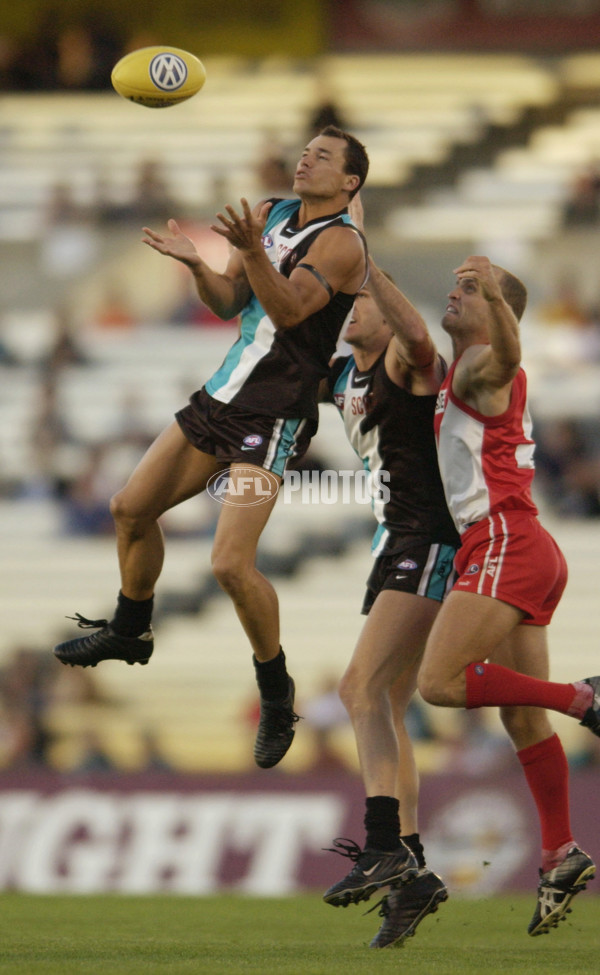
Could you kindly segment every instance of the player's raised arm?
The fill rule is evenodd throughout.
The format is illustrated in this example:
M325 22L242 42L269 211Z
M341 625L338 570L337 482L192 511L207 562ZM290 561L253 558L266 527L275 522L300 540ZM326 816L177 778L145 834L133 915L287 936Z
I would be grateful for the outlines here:
M437 351L424 319L408 299L374 262L370 259L369 289L397 340L398 345L396 351L400 358L406 362L411 369L425 370L434 366L437 356Z
M400 358L403 365L415 370L426 370L434 367L437 357L436 348L422 316L403 293L370 257L368 288L398 341L395 351ZM364 233L364 212L359 193L349 203L349 213L359 230Z
M235 317L245 305L249 299L251 291L240 255L234 250L230 256L226 270L222 273L215 272L200 256L192 240L182 232L174 219L167 222L170 235L160 234L147 227L142 228L145 235L143 242L161 254L174 258L187 266L192 272L198 293L201 299L216 315L225 321Z
M481 304L483 314L477 318L482 330L481 335L482 347L472 347L460 368L459 377L464 385L474 390L485 388L499 389L510 384L518 371L521 361L521 349L518 320L503 292L503 280L505 273L502 269L491 264L487 257L469 257L455 272L457 279L457 287L467 301L473 298Z

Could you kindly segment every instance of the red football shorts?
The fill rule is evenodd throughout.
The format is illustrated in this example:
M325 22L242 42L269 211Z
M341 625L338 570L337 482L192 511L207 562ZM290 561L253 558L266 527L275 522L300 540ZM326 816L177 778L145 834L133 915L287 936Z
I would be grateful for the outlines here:
M544 626L549 623L566 585L568 572L565 559L555 540L542 526L534 514L518 511L502 511L474 524L461 537L462 544L455 557L455 568L459 576L452 589L484 595L501 600L524 611L526 616L523 622L532 625Z

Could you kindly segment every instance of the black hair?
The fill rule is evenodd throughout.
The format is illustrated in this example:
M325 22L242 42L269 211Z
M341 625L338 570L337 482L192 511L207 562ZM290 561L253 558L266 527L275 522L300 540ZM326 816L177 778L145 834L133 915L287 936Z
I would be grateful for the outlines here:
M327 125L318 135L341 139L346 142L345 161L345 173L359 176L359 183L357 187L349 193L351 200L361 188L365 181L368 173L369 165L369 158L365 146L355 137L348 132L341 129L333 125Z

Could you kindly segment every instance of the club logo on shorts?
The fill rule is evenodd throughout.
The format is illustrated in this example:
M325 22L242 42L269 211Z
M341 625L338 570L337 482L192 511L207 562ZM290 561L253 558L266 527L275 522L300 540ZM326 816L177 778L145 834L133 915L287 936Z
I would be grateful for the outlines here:
M465 575L472 575L478 573L480 570L480 566L476 563L472 563L468 568L465 573Z
M413 570L418 568L418 564L411 559L406 559L399 563L396 567L403 570Z
M244 438L243 443L242 450L250 450L260 446L263 442L263 437L259 435L249 435Z
M173 91L179 89L185 82L188 74L187 67L183 59L172 53L164 52L155 56L150 63L149 70L152 81L161 91Z
M266 234L262 236L261 241L264 248L269 248L273 246L273 239L270 234Z

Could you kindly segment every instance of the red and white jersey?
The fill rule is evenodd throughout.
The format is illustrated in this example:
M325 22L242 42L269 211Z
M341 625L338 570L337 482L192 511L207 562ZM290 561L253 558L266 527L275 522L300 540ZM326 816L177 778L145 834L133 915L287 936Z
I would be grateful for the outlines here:
M455 361L439 391L434 420L439 464L447 504L458 531L462 534L468 526L502 510L519 510L537 514L537 509L531 497L531 486L534 474L534 443L531 438L532 424L527 404L527 384L525 372L520 369L512 384L510 405L503 414L491 417L482 415L456 397L452 391L452 383L456 365Z

